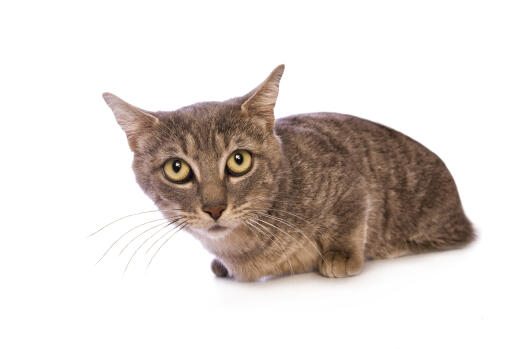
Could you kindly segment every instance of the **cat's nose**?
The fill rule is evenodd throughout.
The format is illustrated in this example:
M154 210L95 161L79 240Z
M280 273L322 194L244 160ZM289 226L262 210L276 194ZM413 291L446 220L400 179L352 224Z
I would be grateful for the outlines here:
M208 206L204 206L202 207L203 211L209 214L212 218L216 220L221 216L222 212L226 209L226 205L221 204L221 205Z

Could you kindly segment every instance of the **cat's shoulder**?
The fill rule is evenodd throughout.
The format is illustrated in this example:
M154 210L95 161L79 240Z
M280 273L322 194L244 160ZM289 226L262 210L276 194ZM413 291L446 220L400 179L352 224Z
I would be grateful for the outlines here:
M329 120L344 121L349 119L358 118L352 115L330 112L316 112L314 113L310 113L296 114L288 116L277 118L276 123L301 123L309 121L320 121Z
M275 124L276 133L297 130L308 130L313 131L319 129L327 129L343 127L343 126L350 125L350 127L358 125L362 126L365 125L377 125L372 122L352 115L330 112L316 112L318 113L297 114L279 118L276 119Z

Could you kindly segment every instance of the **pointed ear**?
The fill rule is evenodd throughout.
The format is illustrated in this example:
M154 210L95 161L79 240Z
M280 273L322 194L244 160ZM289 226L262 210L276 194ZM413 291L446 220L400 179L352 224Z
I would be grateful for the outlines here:
M148 134L159 122L157 118L147 112L140 109L129 104L118 97L110 93L103 93L103 98L112 110L118 123L125 132L127 136L130 148L134 152L139 146L141 137Z
M242 112L247 114L257 122L260 123L266 127L273 129L274 121L274 109L278 95L280 80L283 74L285 66L282 64L275 68L265 81L249 94L251 96L241 105Z

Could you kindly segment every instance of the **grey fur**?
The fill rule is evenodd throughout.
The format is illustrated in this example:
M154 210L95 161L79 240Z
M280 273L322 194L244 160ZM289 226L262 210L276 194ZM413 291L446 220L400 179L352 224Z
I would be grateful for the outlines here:
M274 120L273 111L278 93L279 82L284 69L283 65L276 68L263 83L247 95L222 102L207 102L191 105L172 112L147 112L130 105L109 93L103 95L127 135L134 157L133 168L140 186L170 220L176 216L175 208L181 209L180 215L189 219L185 228L218 258L212 264L212 271L219 276L231 276L239 280L256 280L266 276L275 276L316 270L327 277L340 277L359 274L366 259L395 257L400 255L461 247L474 239L473 229L463 211L455 184L447 168L437 156L420 144L395 130L354 116L331 113L302 114ZM168 158L182 158L190 164L195 176L190 183L183 184L170 183L162 173L162 166ZM227 155L238 149L249 150L253 156L253 168L243 177L231 177L224 171ZM227 208L217 221L202 210L204 205L226 204Z

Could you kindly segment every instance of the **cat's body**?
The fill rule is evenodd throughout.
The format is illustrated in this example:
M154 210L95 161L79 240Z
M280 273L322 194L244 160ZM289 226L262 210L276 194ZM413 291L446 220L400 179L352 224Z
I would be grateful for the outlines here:
M170 220L176 217L175 207L189 224L186 229L199 239L218 259L213 262L212 269L218 277L230 275L239 280L254 280L264 277L318 270L322 275L333 277L354 275L360 272L366 259L389 258L407 254L460 247L474 239L473 230L463 211L454 181L442 161L434 154L418 143L396 131L360 118L334 113L322 113L291 116L273 121L273 109L283 68L279 66L262 85L248 95L221 103L203 103L172 112L147 113L126 104L112 95L104 95L127 134L135 156L134 167L138 182ZM185 183L172 183L155 174L155 169L169 159L183 159L190 163L194 177ZM241 176L232 176L222 170L236 149L247 149L252 159L251 168Z
M239 242L228 243L217 248L206 245L213 253L219 256L231 272L250 279L266 275L310 271L320 268L327 276L344 276L358 273L365 259L390 258L412 253L460 247L473 239L471 224L464 215L454 181L441 160L423 146L399 132L357 117L333 113L319 113L292 116L275 120L275 132L281 140L284 158L289 159L276 199L267 213L273 218L262 216L270 225L252 223L252 230L273 228L273 233L280 233L273 244L262 249L253 248L245 251L239 256ZM357 258L351 263L343 264L342 259ZM327 261L327 266L318 254L318 249ZM330 269L333 257L336 268ZM243 226L239 230L250 230Z

